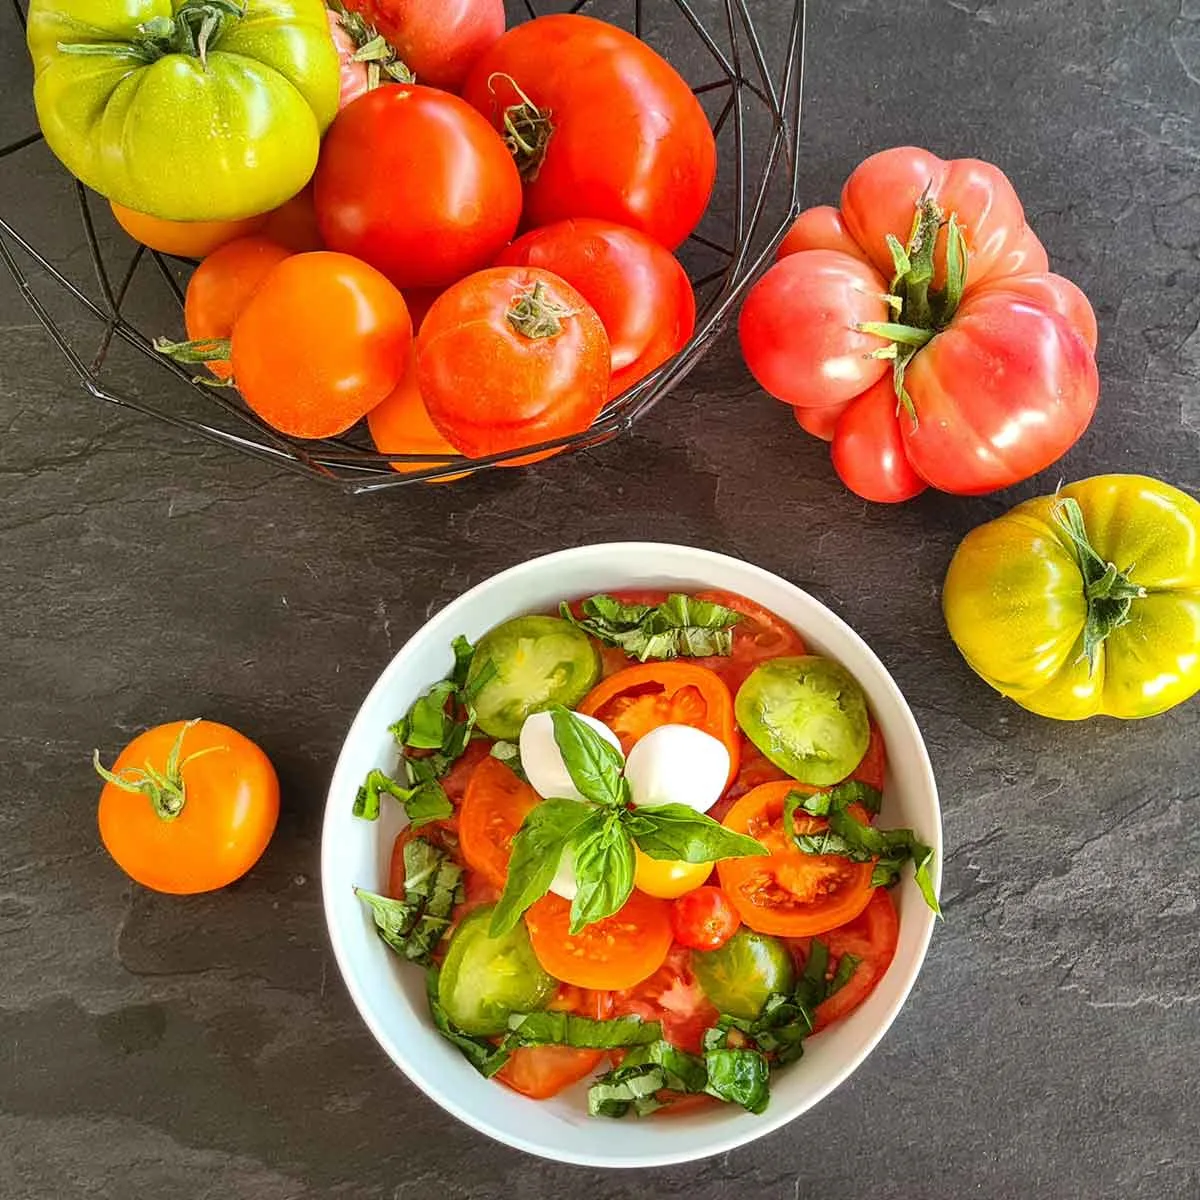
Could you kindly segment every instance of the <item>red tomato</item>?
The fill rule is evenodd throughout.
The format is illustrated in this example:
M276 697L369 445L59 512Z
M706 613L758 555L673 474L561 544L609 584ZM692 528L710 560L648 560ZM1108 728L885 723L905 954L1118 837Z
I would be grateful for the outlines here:
M537 229L519 239L500 254L499 264L534 267L553 272L577 289L599 315L610 340L612 369L609 396L620 395L679 351L691 337L695 322L695 300L690 282L680 263L659 244L639 231L604 221L580 217Z
M595 216L639 229L672 250L697 226L707 205L716 173L716 147L705 113L685 81L665 60L632 34L591 17L572 14L542 16L507 32L480 58L466 81L463 96L503 131L509 118L531 151L519 156L525 183L525 224L532 228L571 217Z
M801 215L782 248L789 253L751 290L739 326L747 364L768 391L801 409L796 418L806 430L832 440L832 457L843 482L865 498L883 501L905 500L928 485L954 493L979 494L1017 483L1050 465L1077 441L1091 419L1098 393L1095 314L1078 287L1048 272L1044 248L1025 224L1021 203L1007 178L995 166L973 160L944 161L926 151L906 146L872 156L857 167L844 186L840 213L824 207ZM867 358L852 367L844 353L849 342L868 355L885 349L894 355L895 371L886 358ZM897 272L888 237L905 244L913 267ZM863 314L890 286L895 292L886 316ZM947 271L951 253L965 265L955 287ZM829 280L840 275L856 283L840 298ZM898 414L901 386L912 411Z
M291 255L288 250L263 237L249 237L230 242L211 253L192 274L186 292L184 315L188 338L196 341L229 339L239 316L274 268ZM233 371L228 361L214 360L205 364L218 378L228 379Z
M329 248L359 257L387 275L398 287L442 287L490 263L515 232L521 209L521 184L516 168L501 139L469 105L445 92L414 85L385 85L367 94L339 113L325 136L314 180L314 200L322 237Z
M508 767L490 755L481 760L471 776L459 813L458 827L461 853L468 866L500 889L506 883L512 843L526 816L540 801L540 797Z
M325 249L318 225L314 207L312 185L310 184L289 200L267 215L261 230L261 236L277 243L295 253L301 253Z
M744 596L720 590L698 592L697 598L732 608L742 614L742 618L734 628L731 655L692 660L698 664L707 666L719 674L733 694L759 663L771 658L803 655L807 653L806 645L793 628L774 613Z
M316 252L286 257L267 276L236 320L231 341L233 375L248 406L275 429L299 438L322 438L336 435L351 427L394 389L401 377L412 343L411 323L402 296L380 273L364 263L341 253Z
M741 919L722 890L714 886L703 886L681 896L674 901L673 916L673 928L676 941L686 947L702 951L716 949L728 941L741 925Z
M422 84L458 92L472 64L505 32L504 0L348 0L347 8L359 13L383 35Z
M662 1026L664 1039L684 1050L693 1053L701 1053L704 1032L716 1024L719 1014L698 983L692 970L690 950L676 944L656 971L634 986L617 992L613 997L615 1015L637 1015L648 1021L659 1021Z
M578 1049L562 1046L542 1046L517 1048L495 1077L517 1092L535 1099L547 1099L589 1075L598 1067L605 1055L605 1051ZM547 1006L550 1010L571 1012L597 1020L609 1019L613 1011L613 998L610 992L589 990L563 984Z
M430 418L450 444L469 457L480 457L584 431L592 424L606 401L610 373L608 340L599 317L576 290L551 273L532 268L500 267L476 273L447 290L430 308L418 337L418 381ZM540 453L504 465L518 465L547 455Z

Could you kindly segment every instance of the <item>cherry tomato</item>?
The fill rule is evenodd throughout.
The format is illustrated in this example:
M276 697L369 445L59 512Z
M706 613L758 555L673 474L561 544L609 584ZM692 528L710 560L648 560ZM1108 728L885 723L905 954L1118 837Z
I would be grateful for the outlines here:
M210 721L178 721L146 730L125 747L108 773L95 763L107 779L99 800L98 819L101 838L110 855L131 878L155 891L188 895L222 888L245 874L260 858L275 830L279 809L279 784L273 767L261 749L238 731Z
M401 287L443 287L490 263L515 232L521 209L521 181L511 157L496 132L464 101L436 89L412 85L387 85L370 92L339 113L324 139L314 182L314 202L322 236L328 247L365 260Z
M459 814L459 833L461 853L468 866L502 889L506 882L512 842L526 816L540 801L540 797L508 767L490 755L481 760L470 778Z
M260 232L261 236L282 246L295 253L310 252L326 248L320 234L314 206L312 185L309 184L284 204L266 215L265 221Z
M695 300L690 282L680 263L658 243L638 231L606 221L584 218L558 222L527 233L501 253L499 264L534 267L553 272L577 289L599 315L610 340L612 371L608 395L620 395L678 352L690 338L695 325Z
M572 217L597 217L641 230L671 250L679 245L697 225L707 205L716 173L716 148L707 117L685 81L665 60L632 34L593 18L572 13L543 16L508 31L479 59L466 81L463 96L501 130L514 123L526 148L518 155L525 183L525 225L533 228Z
M605 1051L580 1049L563 1046L517 1047L495 1077L514 1090L533 1099L547 1099L589 1075L598 1067L605 1055ZM611 992L589 990L563 984L547 1006L549 1010L571 1012L597 1020L607 1020L613 1013L613 999Z
M367 423L373 443L380 453L456 455L456 451L441 435L430 419L417 383L415 349L413 350L403 377L393 392L367 414ZM412 473L445 463L411 463L395 461L389 464L399 473ZM441 478L424 481L430 483L446 483L463 478L471 472L463 472Z
M906 453L901 431L903 424L912 420L904 413L896 420L897 399L891 376L887 374L838 411L831 437L831 456L834 467L844 484L859 496L876 502L893 503L906 501L929 487L914 469ZM817 411L796 409L797 414Z
M265 214L239 220L221 221L170 221L136 211L110 201L113 214L121 228L135 240L159 252L187 258L203 258L228 242L253 235L261 229L267 218Z
M681 860L652 858L635 846L635 867L634 886L649 895L663 899L674 899L701 886L712 873L713 864L709 862L691 863Z
M670 904L635 890L619 912L585 927L576 935L569 932L571 903L550 892L526 910L525 919L534 953L545 971L564 982L591 989L618 990L630 988L654 973L665 959L672 943Z
M720 887L704 886L681 896L676 900L673 910L673 928L676 941L689 948L702 951L716 949L728 941L741 925L741 918Z
M665 1040L690 1053L701 1053L704 1032L716 1024L719 1014L698 983L692 969L690 950L680 945L674 945L661 965L645 979L627 988L617 991L613 997L615 1015L637 1015L648 1021L660 1021Z
M816 935L846 922L859 914L871 900L873 862L857 863L836 855L808 855L796 848L782 821L785 798L792 791L810 792L814 790L791 779L759 786L737 801L722 822L727 828L755 837L769 849L769 855L725 860L716 864L721 886L744 922L758 932L787 936ZM815 833L827 827L823 818L796 818L796 832ZM867 816L859 809L860 820Z
M232 339L232 368L239 390L249 407L276 429L298 438L325 438L345 431L385 398L399 383L412 343L411 323L402 296L379 272L352 257L330 252L316 252L288 257L270 272L235 322Z
M579 704L578 712L602 720L617 736L626 755L635 743L652 730L666 724L685 724L701 729L724 743L730 755L730 781L736 776L740 757L740 743L730 690L713 670L685 661L649 662L628 668L602 680Z
M350 0L346 7L363 15L392 46L420 83L450 91L458 91L472 65L505 31L504 0Z
M430 308L417 339L418 381L430 418L449 443L469 457L485 456L587 430L607 399L610 372L608 339L598 316L576 290L551 273L533 268L501 267L478 272L448 289ZM519 465L543 454L505 464Z
M193 340L230 339L237 319L273 269L290 256L290 251L264 237L248 237L230 242L211 253L193 272L186 291L184 315L188 337ZM215 376L227 380L233 372L229 361L213 360L205 363Z

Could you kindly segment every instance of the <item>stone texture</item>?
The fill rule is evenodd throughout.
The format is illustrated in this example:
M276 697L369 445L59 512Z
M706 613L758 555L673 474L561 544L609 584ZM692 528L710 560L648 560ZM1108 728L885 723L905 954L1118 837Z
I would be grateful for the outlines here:
M0 279L0 587L4 645L0 853L0 1195L15 1200L85 1196L116 1200L263 1200L547 1198L582 1188L597 1200L652 1196L840 1199L1187 1198L1200 1194L1200 962L1199 705L1139 725L1045 723L1004 702L974 680L944 635L937 598L947 560L966 529L1058 481L1107 470L1148 471L1193 490L1200 486L1200 124L1200 5L1173 1L846 0L810 13L801 198L827 202L862 155L906 140L998 161L1011 173L1054 263L1088 290L1101 320L1102 406L1087 436L1062 464L1006 494L973 500L928 496L895 511L868 506L837 486L824 451L749 382L730 336L631 436L592 452L460 484L352 500L87 398L6 279ZM945 806L947 915L910 1002L885 1041L849 1082L803 1120L747 1149L691 1167L617 1176L556 1166L495 1146L444 1116L392 1069L356 1016L328 952L316 878L323 791L352 712L391 653L439 606L498 569L564 545L637 536L686 542L735 553L788 576L830 603L873 644L910 699L932 751ZM245 728L278 763L286 796L279 834L249 878L217 895L177 901L129 885L97 845L90 748L110 752L146 724L197 712ZM19 177L0 163L0 211L78 270L86 260L55 166L31 153ZM26 67L14 24L0 17L0 142L30 128ZM777 6L752 0L769 25Z

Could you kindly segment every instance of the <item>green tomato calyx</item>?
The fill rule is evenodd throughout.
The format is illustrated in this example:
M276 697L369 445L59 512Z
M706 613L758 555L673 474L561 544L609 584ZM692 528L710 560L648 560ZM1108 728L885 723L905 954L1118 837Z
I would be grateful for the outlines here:
M1128 623L1133 602L1147 595L1146 589L1128 579L1133 569L1132 563L1122 571L1099 555L1088 538L1081 507L1072 497L1061 497L1056 500L1053 510L1054 519L1066 535L1082 575L1087 606L1083 653L1089 663L1089 673L1095 672L1104 640L1115 630Z
M548 296L545 283L539 281L530 288L518 292L514 297L512 305L506 315L509 322L520 334L531 339L555 338L563 332L562 320L575 315L578 311L557 303Z
M502 137L515 161L522 181L529 182L537 179L553 129L550 111L544 111L537 106L511 76L497 71L488 78L489 91L495 94L495 79L504 79L518 96L518 102L504 108Z
M206 70L208 52L218 40L222 31L229 22L242 20L246 13L245 4L229 0L189 0L171 17L156 17L139 26L141 37L136 41L59 44L58 48L61 53L84 55L106 55L132 58L148 64L168 55L177 54L198 58Z

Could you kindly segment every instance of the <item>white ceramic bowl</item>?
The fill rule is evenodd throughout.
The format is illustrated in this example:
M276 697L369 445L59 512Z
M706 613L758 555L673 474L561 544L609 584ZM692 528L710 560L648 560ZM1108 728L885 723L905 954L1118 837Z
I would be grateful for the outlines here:
M807 1111L850 1075L881 1038L904 1003L924 958L935 921L909 876L894 892L900 915L899 947L889 971L865 1003L845 1020L807 1041L803 1060L773 1074L770 1106L758 1116L724 1104L669 1118L609 1120L587 1117L584 1084L551 1101L531 1101L479 1076L455 1048L437 1034L428 1016L422 971L400 960L376 936L370 916L353 894L354 885L384 889L393 842L403 822L398 806L385 801L381 820L371 824L351 816L355 792L370 768L393 769L397 754L387 729L424 689L447 674L452 664L451 641L458 633L474 639L510 616L552 609L564 598L627 588L725 589L745 595L791 622L812 649L841 661L862 684L889 751L881 826L911 826L936 849L935 884L940 884L941 824L935 782L921 734L899 689L873 652L839 617L801 589L751 564L706 551L661 543L620 543L585 546L540 557L492 577L458 598L426 623L394 657L366 698L344 743L331 784L323 827L322 878L326 917L337 962L359 1012L385 1051L430 1098L475 1129L511 1146L561 1162L610 1167L649 1167L693 1160L722 1153L771 1132Z

